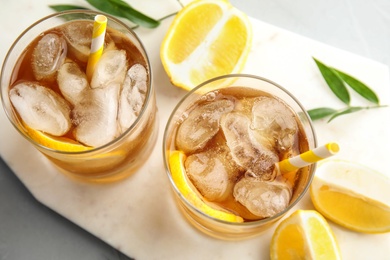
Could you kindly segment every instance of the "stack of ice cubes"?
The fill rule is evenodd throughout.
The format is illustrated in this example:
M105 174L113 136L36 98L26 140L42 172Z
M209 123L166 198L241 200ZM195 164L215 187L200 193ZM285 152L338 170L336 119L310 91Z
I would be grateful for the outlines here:
M91 44L92 27L84 23L70 23L62 28L63 35L49 33L43 36L34 48L31 63L36 82L25 81L19 82L10 89L10 100L24 122L31 128L56 136L62 136L74 127L73 132L76 139L81 143L88 146L99 147L111 141L123 133L132 125L142 109L147 90L147 82L148 74L146 68L140 64L134 64L129 68L125 51L116 49L110 41L110 47L105 50L96 67L90 83L88 81L86 76L77 63L68 57L75 57L84 63ZM57 83L61 93L61 96L46 86Z
M298 128L293 114L287 106L274 98L262 96L252 99L251 111L242 111L239 100L229 99L221 99L211 102L207 102L195 107L179 127L176 139L177 148L189 155L185 162L185 166L187 174L204 198L210 201L223 201L229 194L233 194L235 200L242 204L252 213L262 218L270 217L285 209L288 205L291 197L292 188L285 182L274 181L275 177L274 167L279 160L279 151L287 151L292 148Z

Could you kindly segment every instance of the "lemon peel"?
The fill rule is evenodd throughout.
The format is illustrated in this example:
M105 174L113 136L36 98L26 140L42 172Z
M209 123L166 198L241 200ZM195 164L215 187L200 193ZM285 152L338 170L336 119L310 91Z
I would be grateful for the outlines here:
M185 159L185 154L180 151L172 151L169 157L169 165L173 180L179 190L184 197L197 208L201 211L210 216L224 221L231 222L243 222L243 218L228 212L223 211L213 208L204 202L195 191L191 189L191 185L188 180L185 171L183 162Z
M93 148L91 147L85 146L70 139L65 137L57 137L46 134L38 130L33 129L24 124L24 127L27 133L31 139L40 144L43 146L59 151L72 152L77 152L90 150Z

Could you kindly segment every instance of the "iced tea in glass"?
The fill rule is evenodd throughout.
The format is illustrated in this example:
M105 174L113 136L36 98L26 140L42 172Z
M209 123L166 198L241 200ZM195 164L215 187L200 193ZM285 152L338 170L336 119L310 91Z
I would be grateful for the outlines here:
M249 238L256 235L279 219L301 199L307 190L312 179L315 165L310 166L285 174L278 173L277 162L315 148L316 140L310 119L300 103L282 87L266 79L249 75L228 75L212 79L202 84L187 94L174 110L165 129L163 148L164 160L169 179L179 208L189 222L203 232L214 237L230 240Z
M70 11L52 15L39 20L24 31L11 47L5 59L1 74L1 95L4 108L8 117L17 130L64 173L79 180L102 183L120 180L132 174L147 160L155 144L158 129L157 124L155 94L151 79L151 70L147 54L141 42L135 33L121 21L109 16L104 41L103 53L90 78L86 76L86 71L91 44L94 19L99 13L91 11Z

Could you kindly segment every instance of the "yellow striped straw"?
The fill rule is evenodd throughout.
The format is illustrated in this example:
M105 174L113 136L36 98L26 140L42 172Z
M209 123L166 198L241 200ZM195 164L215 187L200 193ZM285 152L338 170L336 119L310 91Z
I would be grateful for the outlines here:
M87 69L86 73L89 80L91 80L95 67L101 56L103 51L105 35L107 23L107 19L106 16L102 15L96 15L95 18L93 28L92 40L90 54L88 60Z
M334 142L330 142L325 145L306 152L291 158L286 159L278 163L277 166L279 169L280 173L286 173L294 171L307 166L314 163L327 158L336 154L339 150L339 145Z

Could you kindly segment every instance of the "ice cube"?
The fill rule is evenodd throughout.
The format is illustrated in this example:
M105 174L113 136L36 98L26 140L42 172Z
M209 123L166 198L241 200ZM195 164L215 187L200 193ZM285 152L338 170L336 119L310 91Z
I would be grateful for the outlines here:
M231 112L221 117L221 127L226 138L227 144L236 163L247 170L250 175L256 176L264 180L269 180L274 177L273 170L275 166L275 163L279 161L278 155L274 151L267 148L267 145L260 143L258 139L255 138L250 128L250 119L245 115L240 112Z
M298 128L293 112L282 102L270 97L261 97L256 100L253 106L252 111L252 128L259 132L257 133L262 136L266 136L270 139L274 140L276 146L278 150L283 151L289 150L293 146L295 138Z
M85 93L89 88L89 85L85 74L74 61L66 61L60 68L58 72L57 78L57 82L61 92L65 99L71 103L74 106L78 104L83 100Z
M97 64L94 71L91 81L91 88L103 88L109 85L114 84L122 84L125 78L127 66L126 53L124 50L109 50L104 52Z
M220 202L226 199L231 193L232 195L234 185L240 173L239 167L229 160L228 149L220 146L216 149L211 149L204 152L192 154L186 159L185 164L186 172L191 181L202 195L205 198L210 201Z
M64 61L66 57L67 53L67 45L65 40L61 37L52 33L50 33L43 36L39 41L35 47L33 51L32 58L31 62L34 75L37 80L48 80L50 81L55 80L55 74Z
M250 177L243 177L240 181L236 183L233 194L236 200L242 204L252 213L262 218L265 218L273 216L279 213L285 209L289 204L291 197L291 191L287 185L283 182L269 181L262 181L256 178Z
M122 88L120 96L120 100L118 114L118 119L121 130L123 132L128 129L138 116L143 106L147 89L147 72L145 67L140 64L135 64L128 70Z
M24 82L18 84L12 88L9 93L10 99L13 105L25 124L34 129L57 136L61 136L68 132L71 126L70 113L70 108L68 103L59 95L50 89L33 82Z
M205 103L200 105L190 112L188 116L179 127L176 139L176 142L179 149L187 153L193 152L204 147L207 143L219 130L219 122L222 115L233 110L234 106L234 102L230 100L226 99L221 99L209 103Z
M92 38L93 27L93 23L88 21L77 21L75 22L70 22L63 26L63 32L64 36L69 45L69 52L78 60L83 62L87 62L89 57ZM105 43L104 50L115 49L115 44L108 33L106 33L105 38Z
M93 24L87 21L80 21L76 22L71 22L63 27L63 33L67 42L69 43L69 52L73 54L77 59L83 62L87 62L90 51L91 42L92 40Z
M118 136L117 114L119 97L120 84L112 84L102 88L92 89L86 92L85 99L73 109L73 119L76 125L74 132L76 139L83 144L95 147L101 146L111 141Z

